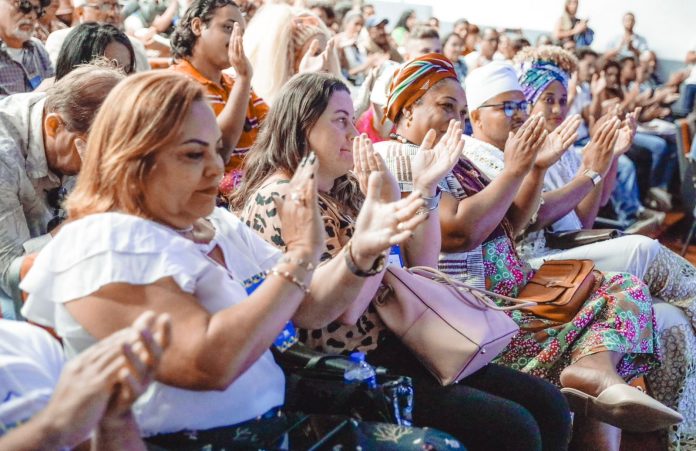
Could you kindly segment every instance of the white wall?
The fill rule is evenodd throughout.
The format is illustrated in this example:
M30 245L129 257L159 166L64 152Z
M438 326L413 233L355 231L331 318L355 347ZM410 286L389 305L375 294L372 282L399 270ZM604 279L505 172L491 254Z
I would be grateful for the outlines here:
M589 18L590 27L595 31L595 41L592 46L597 50L604 51L607 43L612 37L622 32L622 17L625 12L632 11L636 16L636 26L635 31L646 38L649 46L657 52L660 58L682 61L690 47L696 47L696 0L580 0L578 18ZM432 7L433 15L439 18L445 24L444 31L448 31L450 24L460 17L466 18L473 23L491 26L551 32L557 19L562 13L564 0L421 0L417 3L422 7ZM387 3L408 4L415 3L402 0L387 0L375 2L377 9L381 3L389 9L390 17L399 7ZM423 20L428 17L419 15L419 19Z

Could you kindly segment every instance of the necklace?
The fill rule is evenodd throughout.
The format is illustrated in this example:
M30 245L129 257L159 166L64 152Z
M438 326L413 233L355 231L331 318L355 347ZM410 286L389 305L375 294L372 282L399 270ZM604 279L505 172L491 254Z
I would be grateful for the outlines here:
M395 133L391 133L389 136L391 140L392 139L395 140L403 144L409 144L414 145L416 144L412 142L399 134Z
M173 228L174 231L180 234L184 234L192 232L194 230L194 226L192 225L189 226L182 229Z

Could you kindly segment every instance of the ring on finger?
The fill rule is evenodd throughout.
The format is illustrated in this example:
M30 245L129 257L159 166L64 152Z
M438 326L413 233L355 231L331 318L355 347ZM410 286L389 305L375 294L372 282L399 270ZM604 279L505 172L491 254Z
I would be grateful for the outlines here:
M298 204L303 205L305 204L305 200L303 196L297 192L292 192L290 195L290 199L295 203Z

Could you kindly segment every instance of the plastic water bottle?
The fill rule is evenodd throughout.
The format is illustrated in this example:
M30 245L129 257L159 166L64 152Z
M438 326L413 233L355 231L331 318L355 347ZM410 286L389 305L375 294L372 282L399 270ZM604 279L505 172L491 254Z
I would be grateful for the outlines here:
M356 383L363 383L369 388L377 388L376 374L374 368L365 361L365 354L361 352L355 352L350 355L351 365L345 370L344 377L344 381L349 384Z

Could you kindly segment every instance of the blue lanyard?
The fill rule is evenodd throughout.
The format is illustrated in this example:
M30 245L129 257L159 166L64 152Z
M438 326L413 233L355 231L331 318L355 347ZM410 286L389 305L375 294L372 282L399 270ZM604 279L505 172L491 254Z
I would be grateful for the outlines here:
M284 352L299 341L298 335L296 329L291 321L288 321L283 329L276 338L273 344L279 351ZM248 295L251 295L261 284L265 279L265 273L260 273L243 282L244 287Z

